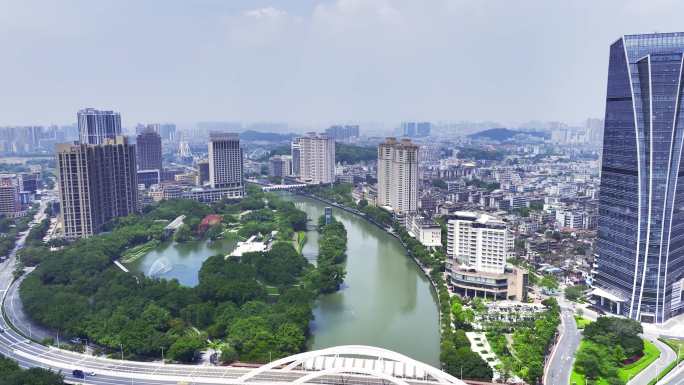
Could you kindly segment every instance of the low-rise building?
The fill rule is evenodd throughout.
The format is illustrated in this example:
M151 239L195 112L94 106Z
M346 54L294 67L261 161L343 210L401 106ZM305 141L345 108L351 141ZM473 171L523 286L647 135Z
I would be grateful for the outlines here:
M441 227L435 222L418 215L411 215L407 225L407 229L409 234L423 245L427 247L439 247L442 245L441 234Z

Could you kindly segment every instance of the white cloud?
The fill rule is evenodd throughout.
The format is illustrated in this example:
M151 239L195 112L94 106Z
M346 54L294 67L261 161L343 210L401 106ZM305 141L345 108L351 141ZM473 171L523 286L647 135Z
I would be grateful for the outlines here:
M268 20L281 19L287 17L287 12L273 7L266 7L244 11L245 16L259 20L264 20L264 19Z

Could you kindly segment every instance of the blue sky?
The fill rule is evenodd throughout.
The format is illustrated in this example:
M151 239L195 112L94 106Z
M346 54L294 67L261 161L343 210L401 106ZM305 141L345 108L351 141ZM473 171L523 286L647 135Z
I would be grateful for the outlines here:
M603 115L608 46L623 33L683 30L684 1L669 0L585 0L563 1L459 0L199 1L102 1L0 0L0 125L66 123L74 121L77 109L88 106L119 110L126 125L137 122L174 121L181 124L207 120L282 121L297 125L321 125L337 121L372 121L392 123L407 119L446 120L495 120L509 124L533 119L575 122Z

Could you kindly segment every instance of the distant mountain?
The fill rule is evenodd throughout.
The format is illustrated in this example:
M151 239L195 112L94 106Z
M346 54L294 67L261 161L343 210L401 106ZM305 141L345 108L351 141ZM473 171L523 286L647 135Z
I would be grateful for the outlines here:
M240 133L240 139L246 141L254 141L277 142L290 141L297 134L290 133L284 134L269 132L262 132L258 131L248 130Z
M540 139L545 139L549 137L547 133L539 131L521 131L513 130L505 128L494 128L482 131L469 135L470 139L480 139L496 141L503 142L512 140L517 137L531 136Z

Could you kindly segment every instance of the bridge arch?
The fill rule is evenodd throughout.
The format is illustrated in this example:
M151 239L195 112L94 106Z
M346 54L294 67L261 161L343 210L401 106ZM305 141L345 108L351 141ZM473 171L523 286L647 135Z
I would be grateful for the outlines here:
M404 385L406 382L404 378L410 378L439 384L456 385L465 385L464 382L436 368L396 352L381 348L362 345L345 345L305 352L282 358L250 371L239 378L237 382L245 382L252 378L270 370L279 369L289 371L301 369L312 372L296 380L294 383L303 383L328 374L361 374L381 378L399 385ZM304 366L309 360L318 360L332 357L337 358L367 357L377 365L382 364L385 368L385 363L390 362L392 374L382 370L357 366L349 367L345 363L331 367L323 367L312 371ZM403 371L404 367L411 367L414 373L422 372L422 376L416 375L405 377ZM402 371L397 377L394 372L394 363L401 365Z

